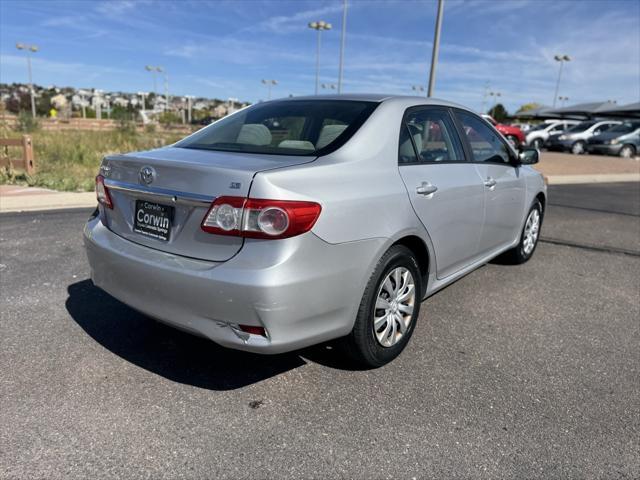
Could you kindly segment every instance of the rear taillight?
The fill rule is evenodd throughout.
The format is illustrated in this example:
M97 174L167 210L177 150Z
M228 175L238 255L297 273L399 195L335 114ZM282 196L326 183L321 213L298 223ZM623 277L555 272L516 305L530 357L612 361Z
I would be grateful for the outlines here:
M321 206L314 202L256 199L247 199L240 197L219 197L212 204L201 225L202 230L209 233L266 239L287 238L307 232L313 227L321 211Z
M104 178L101 174L96 177L95 191L96 190L97 201L104 206L110 209L113 209L113 205L108 189L104 183Z

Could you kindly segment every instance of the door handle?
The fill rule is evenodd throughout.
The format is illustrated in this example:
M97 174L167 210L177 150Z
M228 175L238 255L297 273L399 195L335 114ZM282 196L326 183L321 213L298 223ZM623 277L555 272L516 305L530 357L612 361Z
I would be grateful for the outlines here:
M438 190L437 186L433 185L428 182L422 182L422 184L416 188L416 192L417 194L426 196L430 195L434 193Z
M484 182L485 187L492 189L496 186L497 183L496 180L491 177L487 177L487 178Z

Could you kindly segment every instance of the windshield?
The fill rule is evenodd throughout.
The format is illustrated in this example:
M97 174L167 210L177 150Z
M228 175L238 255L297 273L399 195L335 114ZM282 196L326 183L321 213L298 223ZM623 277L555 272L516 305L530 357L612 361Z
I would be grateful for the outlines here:
M634 131L640 127L640 122L627 122L614 126L607 131L607 133L614 133L621 134L630 133Z
M266 154L293 155L321 155L334 150L342 145L353 135L369 116L378 104L373 102L334 100L290 100L285 101L261 103L216 122L208 127L179 142L174 146L188 148Z
M592 126L597 122L582 122L578 124L571 127L566 131L568 132L581 132L586 130Z

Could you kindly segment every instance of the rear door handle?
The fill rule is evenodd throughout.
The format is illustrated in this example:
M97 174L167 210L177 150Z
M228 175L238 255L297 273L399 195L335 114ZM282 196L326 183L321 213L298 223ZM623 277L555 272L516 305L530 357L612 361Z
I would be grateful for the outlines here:
M434 193L438 190L437 186L433 185L428 182L422 182L422 184L416 188L416 192L417 194L426 196L430 195Z
M484 182L485 187L492 189L496 186L496 180L491 177L487 177L487 178Z

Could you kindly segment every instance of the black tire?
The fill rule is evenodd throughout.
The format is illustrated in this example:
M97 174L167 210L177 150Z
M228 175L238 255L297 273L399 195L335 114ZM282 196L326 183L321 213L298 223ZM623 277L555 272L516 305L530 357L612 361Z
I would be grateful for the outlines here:
M512 135L507 135L506 138L509 142L516 150L520 147L520 143L517 137L516 137Z
M586 153L586 145L584 141L576 141L571 147L571 152L576 155L580 155Z
M543 212L541 203L537 200L536 200L528 212L521 232L519 243L515 247L501 255L501 259L506 263L514 265L522 264L528 261L533 255L537 247L539 241L543 218ZM538 234L537 235L532 249L528 252L525 248L525 232L527 228L527 223L530 216L534 210L537 210L539 218Z
M542 139L541 138L537 138L532 141L532 147L537 149L540 150L543 146L544 143Z
M342 339L341 346L344 353L360 368L376 368L386 364L398 356L406 346L413 332L419 313L422 296L422 288L420 270L414 254L407 247L400 245L393 245L380 259L368 282L361 302L353 329L349 335ZM411 316L407 329L398 341L392 346L383 346L376 337L374 329L374 320L376 301L383 282L389 273L399 267L403 267L409 270L413 278L415 287L415 299Z
M636 154L636 150L634 146L629 144L625 144L620 150L619 155L620 157L627 158L633 158Z

